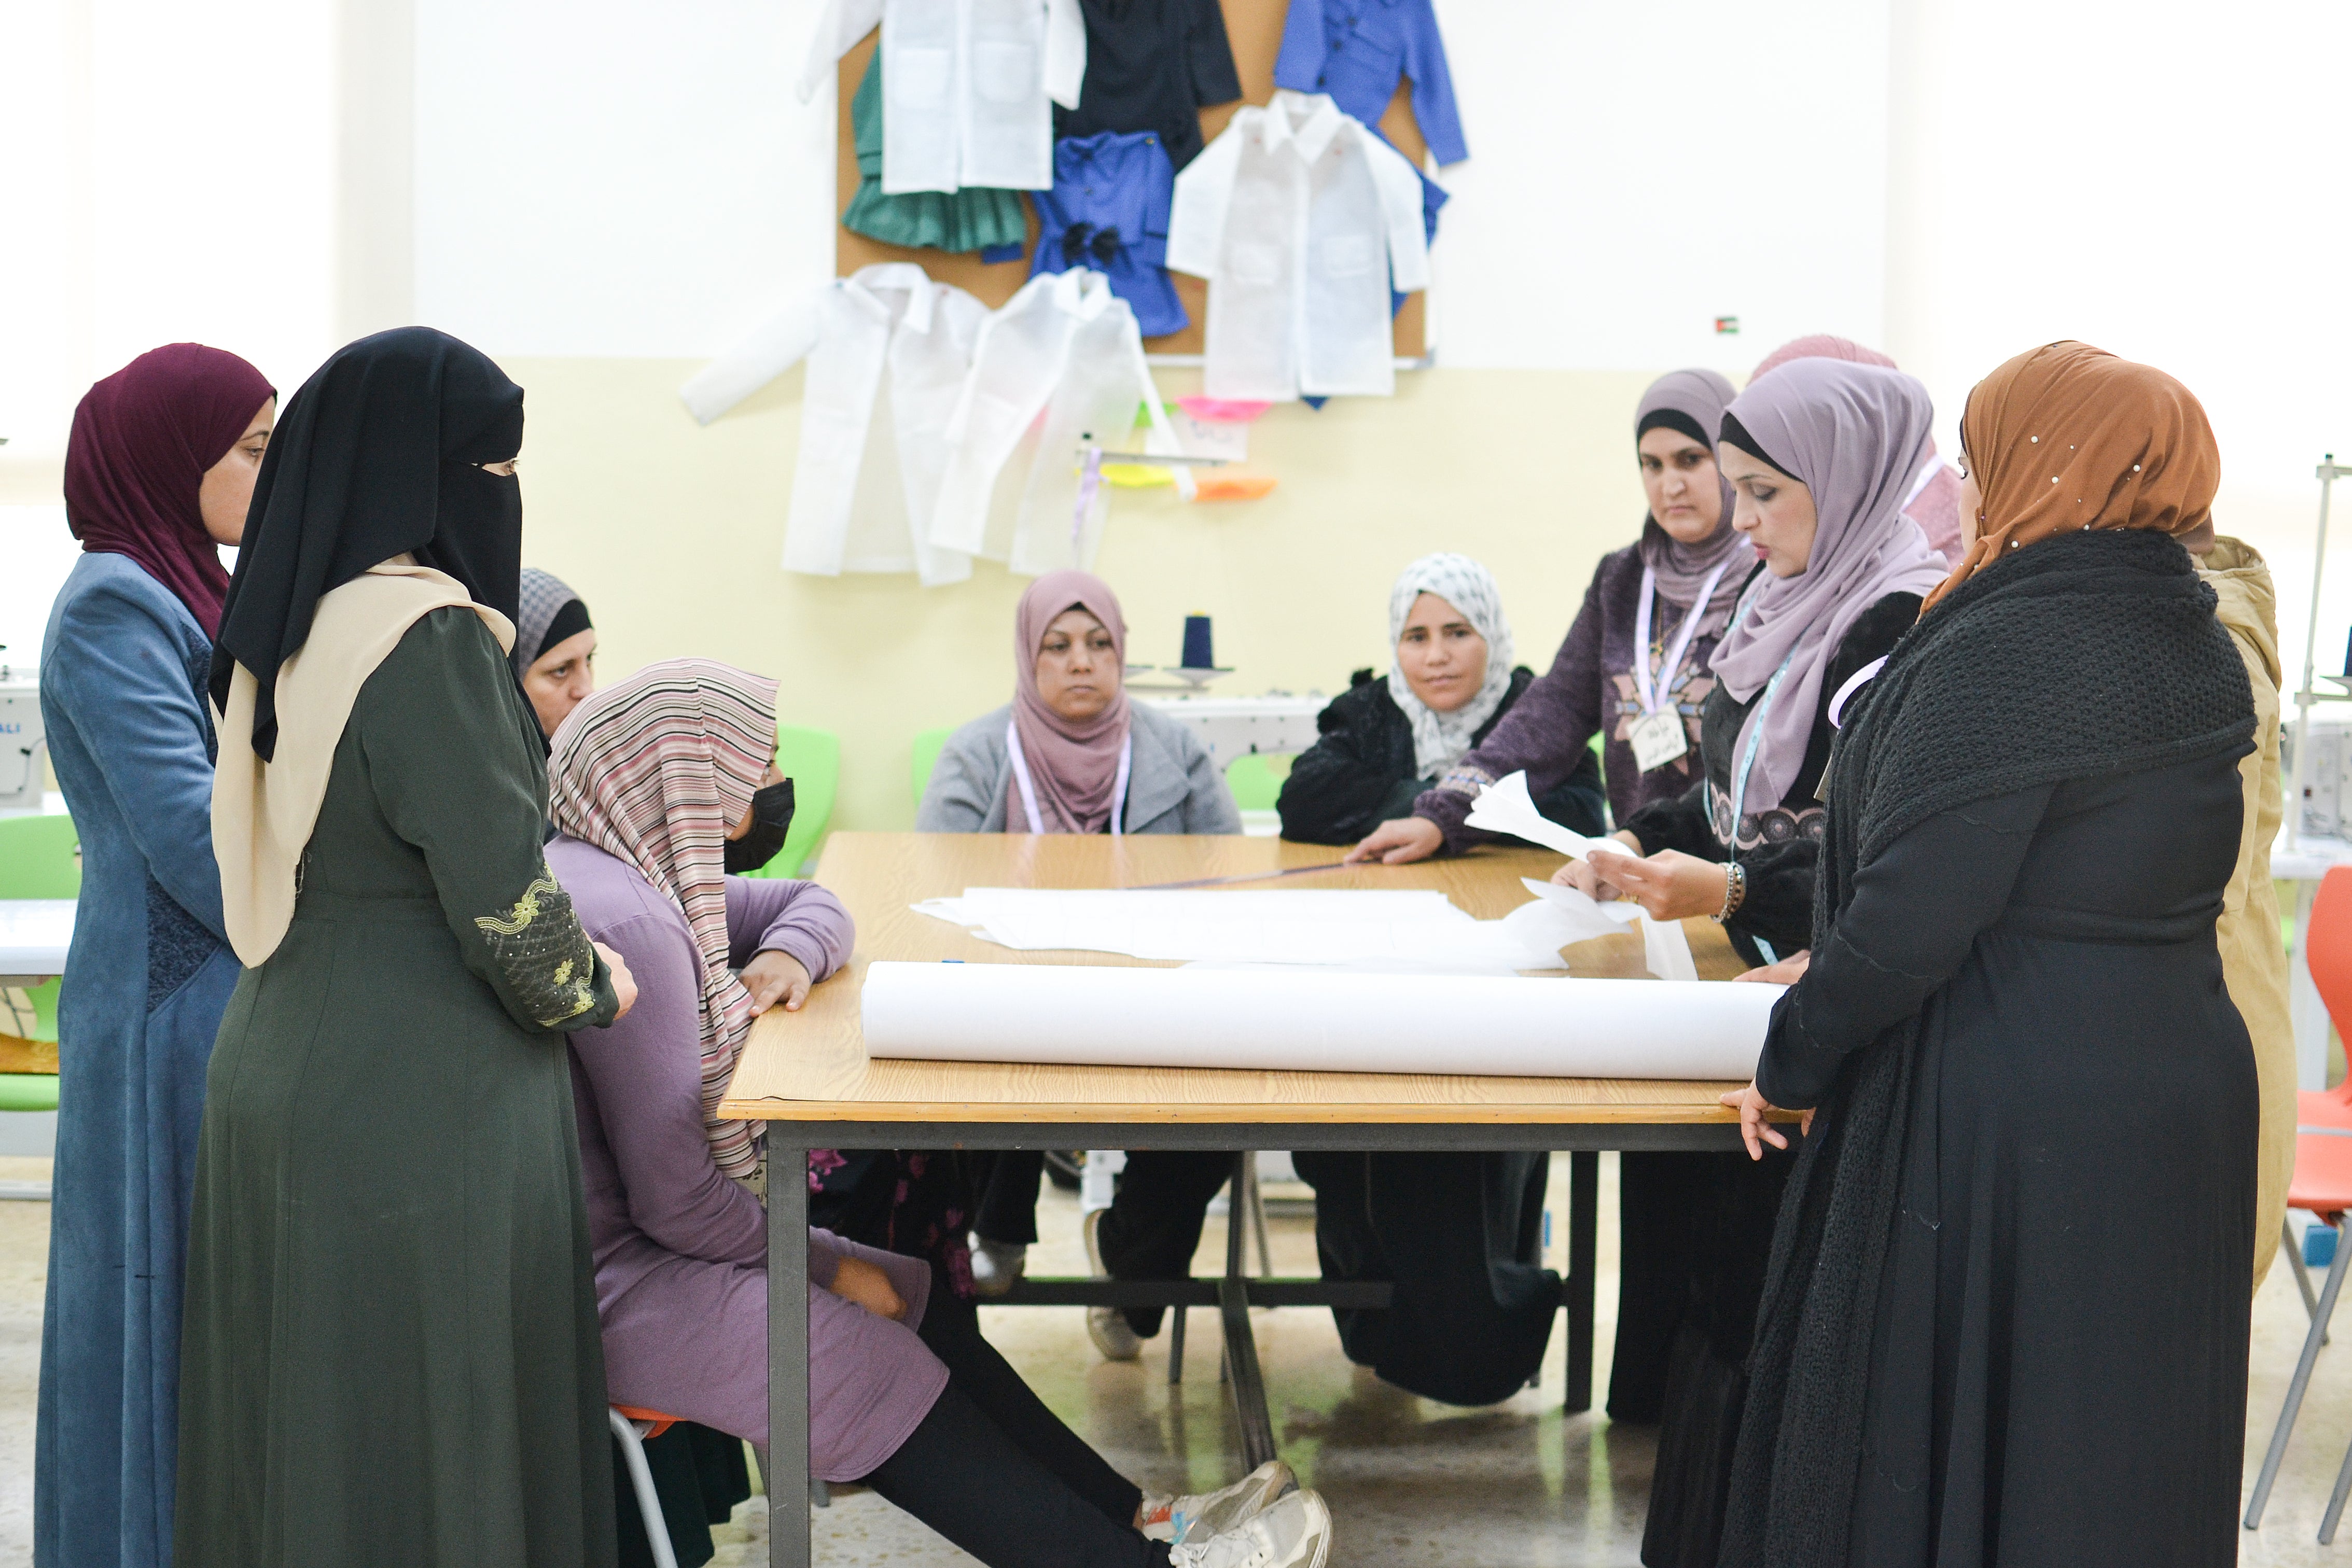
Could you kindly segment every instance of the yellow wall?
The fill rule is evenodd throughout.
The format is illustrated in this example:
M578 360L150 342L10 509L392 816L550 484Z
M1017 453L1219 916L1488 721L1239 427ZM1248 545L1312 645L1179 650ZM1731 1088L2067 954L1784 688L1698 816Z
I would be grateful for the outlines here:
M1118 491L1097 569L1122 596L1133 662L1173 664L1186 612L1213 614L1224 693L1343 688L1350 668L1385 665L1386 592L1396 571L1417 554L1449 549L1479 557L1501 581L1522 662L1544 669L1579 605L1596 558L1633 538L1643 506L1632 452L1632 411L1647 374L1444 370L1400 374L1398 396L1273 409L1252 428L1251 467L1280 477L1274 494L1252 504L1182 504L1168 491ZM517 358L505 366L529 391L524 477L527 562L558 572L588 600L600 631L600 677L608 681L656 658L706 654L782 678L781 717L839 733L845 761L835 827L888 829L910 825L909 740L919 730L962 722L1010 697L1012 610L1025 581L983 561L969 583L927 591L905 576L793 576L778 568L799 427L801 372L794 371L707 429L695 424L675 395L697 361ZM1197 390L1197 371L1161 371L1159 384L1170 398Z

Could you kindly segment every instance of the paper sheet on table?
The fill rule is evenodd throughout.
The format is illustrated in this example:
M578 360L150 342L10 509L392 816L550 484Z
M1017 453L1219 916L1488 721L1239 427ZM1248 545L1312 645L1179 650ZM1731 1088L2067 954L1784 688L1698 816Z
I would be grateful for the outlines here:
M1530 797L1524 770L1513 773L1480 789L1465 820L1470 826L1514 836L1572 858L1582 858L1589 849L1599 844L1616 849L1604 841L1590 839L1541 816Z
M961 897L927 900L911 906L917 911L965 926L983 939L1023 951L1084 950L1171 961L1215 960L1281 964L1341 965L1358 960L1389 960L1470 969L1564 967L1557 950L1568 941L1541 904L1526 906L1500 921L1478 922L1433 890L1247 892L967 888Z
M1780 986L1647 980L1561 979L1207 967L1181 968L877 962L868 967L861 999L865 1043L871 1057L1013 1062L1524 1076L1745 1081L1752 1077Z
M1638 922L1644 945L1645 968L1660 980L1696 981L1696 961L1679 921L1659 922L1646 918L1638 905L1625 902L1599 903L1576 888L1522 877L1523 885L1561 914L1562 928L1575 933L1563 938L1561 946L1621 933Z

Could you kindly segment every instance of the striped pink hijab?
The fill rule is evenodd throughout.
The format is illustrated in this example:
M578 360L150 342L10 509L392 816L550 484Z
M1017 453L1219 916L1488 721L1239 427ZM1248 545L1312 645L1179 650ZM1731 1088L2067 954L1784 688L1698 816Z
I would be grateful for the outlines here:
M706 659L686 658L655 664L583 700L553 736L549 766L551 822L561 831L626 862L682 909L701 964L700 1047L707 1135L718 1167L729 1176L749 1176L759 1166L759 1141L751 1124L716 1117L753 1017L750 994L730 967L722 847L728 830L743 817L774 755L776 682Z

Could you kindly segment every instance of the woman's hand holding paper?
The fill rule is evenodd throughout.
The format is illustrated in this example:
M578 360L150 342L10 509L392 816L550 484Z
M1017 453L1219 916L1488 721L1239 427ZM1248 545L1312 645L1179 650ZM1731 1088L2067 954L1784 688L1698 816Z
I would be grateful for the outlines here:
M1587 858L1601 884L1616 890L1614 894L1638 903L1651 919L1662 921L1715 915L1724 906L1727 874L1723 864L1669 849L1645 858L1596 852ZM1595 892L1596 899L1612 895Z
M1555 884L1573 888L1598 902L1616 900L1620 895L1617 888L1601 878L1597 868L1585 859L1570 859L1549 879ZM1641 852L1640 841L1629 831L1621 830L1610 836L1611 841L1626 844L1637 857Z

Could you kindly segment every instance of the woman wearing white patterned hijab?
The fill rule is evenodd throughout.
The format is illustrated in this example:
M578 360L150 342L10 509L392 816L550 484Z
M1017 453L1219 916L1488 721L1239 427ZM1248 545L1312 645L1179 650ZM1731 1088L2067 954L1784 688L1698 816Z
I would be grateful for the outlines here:
M1394 582L1390 600L1390 639L1394 656L1388 693L1412 726L1416 773L1423 779L1441 778L1473 747L1475 737L1507 700L1515 660L1512 636L1495 580L1483 565L1461 554L1437 552L1411 563Z

